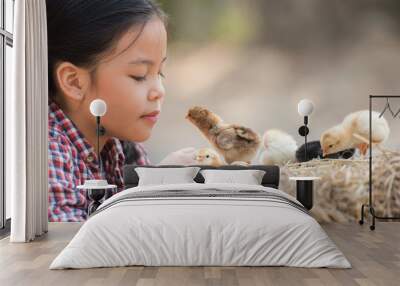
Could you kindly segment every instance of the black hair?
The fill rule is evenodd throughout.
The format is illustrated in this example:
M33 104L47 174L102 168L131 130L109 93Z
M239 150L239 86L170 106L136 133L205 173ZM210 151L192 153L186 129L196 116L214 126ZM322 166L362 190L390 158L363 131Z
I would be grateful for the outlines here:
M57 91L57 87L53 73L57 63L61 61L67 61L81 67L90 68L92 76L100 57L111 50L123 34L136 25L141 25L141 31L148 20L157 15L166 25L166 15L156 3L151 0L46 0L48 40L48 71L49 97L54 97Z

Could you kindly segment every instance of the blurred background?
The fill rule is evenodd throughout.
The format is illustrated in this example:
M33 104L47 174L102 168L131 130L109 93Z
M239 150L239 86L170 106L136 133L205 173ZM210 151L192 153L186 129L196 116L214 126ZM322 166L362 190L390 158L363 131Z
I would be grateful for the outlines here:
M350 0L344 1L298 0L189 0L161 0L161 4L169 16L169 41L165 83L167 92L160 119L154 128L151 138L144 143L152 163L157 164L169 153L181 148L192 146L196 148L210 146L201 134L185 118L187 110L194 105L202 105L221 116L227 123L238 123L254 129L262 135L268 129L277 128L289 133L301 144L305 140L296 133L303 120L297 113L297 104L303 97L314 101L315 109L310 118L310 140L318 139L323 131L341 122L346 115L352 112L369 108L369 94L400 94L400 0ZM395 119L386 114L391 130L390 138L386 145L391 148L400 148L400 116ZM374 104L374 110L382 111L387 101L377 100ZM393 111L400 110L400 100L391 101Z

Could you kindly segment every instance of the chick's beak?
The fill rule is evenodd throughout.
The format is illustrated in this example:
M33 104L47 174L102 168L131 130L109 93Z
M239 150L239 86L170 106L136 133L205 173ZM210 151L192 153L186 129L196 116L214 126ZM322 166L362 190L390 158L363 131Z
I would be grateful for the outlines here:
M190 121L194 120L193 119L192 114L193 113L189 110L186 115L185 118Z

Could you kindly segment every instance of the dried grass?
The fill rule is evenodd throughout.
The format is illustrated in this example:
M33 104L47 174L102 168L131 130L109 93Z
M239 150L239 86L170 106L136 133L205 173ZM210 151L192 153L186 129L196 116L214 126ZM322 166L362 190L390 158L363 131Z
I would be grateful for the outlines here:
M289 181L289 176L314 176L321 177L321 180L314 182L314 205L311 211L312 215L320 222L349 222L359 220L360 216L360 211L362 203L368 203L369 163L368 159L359 158L357 159L337 160L333 159L316 159L302 163L289 163L281 168L281 189L286 191L295 197L295 181ZM373 193L375 211L377 216L400 216L400 153L386 149L378 148L378 153L373 155L372 175Z

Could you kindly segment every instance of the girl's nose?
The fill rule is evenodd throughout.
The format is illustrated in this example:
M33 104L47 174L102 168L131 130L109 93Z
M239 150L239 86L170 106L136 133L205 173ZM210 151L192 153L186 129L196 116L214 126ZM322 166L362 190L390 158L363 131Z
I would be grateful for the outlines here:
M161 100L165 95L165 90L163 85L161 81L157 83L155 87L151 89L148 96L150 101Z

